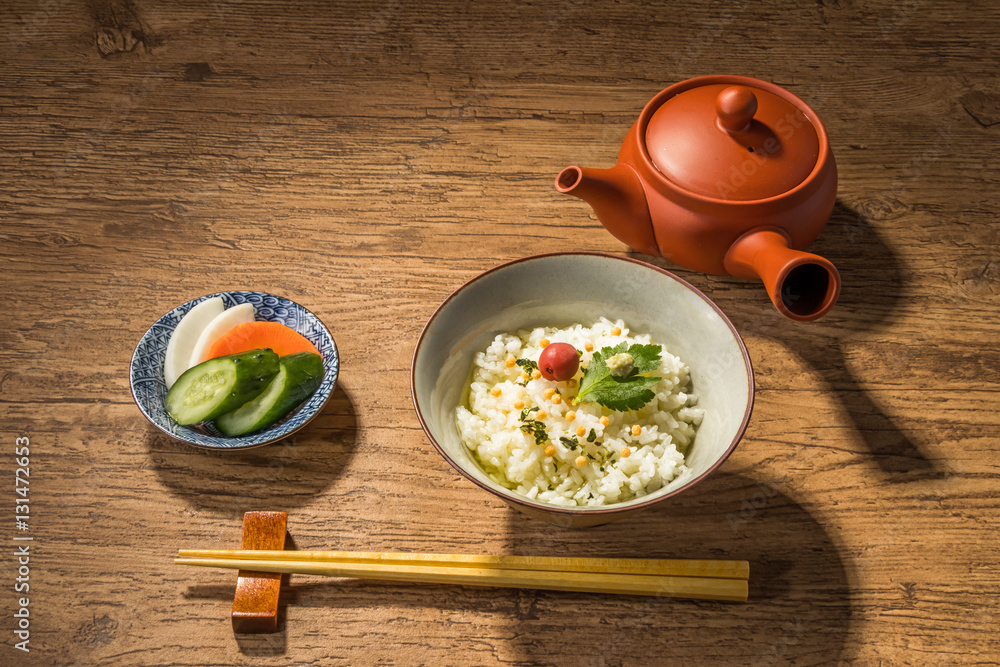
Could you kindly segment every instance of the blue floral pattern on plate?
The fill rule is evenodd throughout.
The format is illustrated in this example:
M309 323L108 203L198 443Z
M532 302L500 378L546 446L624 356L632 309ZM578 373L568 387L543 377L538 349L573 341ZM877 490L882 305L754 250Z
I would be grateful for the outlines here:
M170 311L151 326L137 345L131 361L130 382L133 397L145 417L156 427L173 438L198 446L219 449L239 449L269 444L287 436L301 428L320 412L331 396L339 373L339 354L331 334L317 317L307 309L289 299L261 292L247 291L231 291L204 296L188 302ZM166 386L163 373L167 344L175 328L186 313L199 302L217 296L222 297L225 308L244 303L253 304L256 320L279 322L295 330L312 342L323 357L325 374L322 384L308 400L288 417L272 427L240 437L226 437L221 435L210 422L192 426L179 426L165 411Z

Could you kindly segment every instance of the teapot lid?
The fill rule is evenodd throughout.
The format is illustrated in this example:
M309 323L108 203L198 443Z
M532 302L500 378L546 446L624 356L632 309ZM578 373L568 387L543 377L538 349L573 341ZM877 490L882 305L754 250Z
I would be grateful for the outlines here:
M758 87L718 83L691 88L666 99L650 118L645 133L645 145L651 160L658 170L672 182L699 195L726 200L746 201L764 199L788 192L806 179L816 165L820 151L820 139L810 120L796 104L776 94Z

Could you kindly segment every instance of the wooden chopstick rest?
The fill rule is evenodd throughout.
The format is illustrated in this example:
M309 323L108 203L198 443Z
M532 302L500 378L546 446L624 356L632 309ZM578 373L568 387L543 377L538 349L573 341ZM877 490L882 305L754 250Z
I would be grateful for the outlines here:
M234 632L240 634L252 634L273 633L277 631L277 614L282 574L240 569L233 603L232 622ZM241 549L246 550L282 550L285 544L287 512L246 512L244 516Z

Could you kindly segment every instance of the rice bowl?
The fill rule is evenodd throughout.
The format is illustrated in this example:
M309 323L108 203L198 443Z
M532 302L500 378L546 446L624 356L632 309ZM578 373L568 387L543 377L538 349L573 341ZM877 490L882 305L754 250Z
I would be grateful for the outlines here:
M497 335L485 350L476 354L468 394L454 417L463 441L492 480L528 498L562 506L597 506L626 501L655 491L690 472L684 461L704 414L691 390L688 367L661 346L659 369L649 373L661 379L651 390L655 396L638 410L616 411L592 402L572 403L580 377L598 350L621 344L655 344L648 334L631 335L623 320L611 321L603 317L591 326L542 327ZM580 352L581 369L571 380L560 382L543 378L537 370L529 377L525 362L537 362L544 346L559 342L571 344Z
M686 492L712 474L736 448L749 423L753 404L752 365L741 338L729 320L706 296L678 276L639 260L606 254L573 252L533 256L502 264L473 278L450 294L429 318L416 343L411 366L411 393L416 414L431 446L464 478L517 510L535 518L566 527L586 527L624 519ZM526 497L490 476L460 434L455 410L468 401L475 355L486 350L498 334L558 325L599 322L601 317L622 322L664 347L690 368L690 378L704 416L683 462L688 469L657 490L627 500L599 505L563 505Z

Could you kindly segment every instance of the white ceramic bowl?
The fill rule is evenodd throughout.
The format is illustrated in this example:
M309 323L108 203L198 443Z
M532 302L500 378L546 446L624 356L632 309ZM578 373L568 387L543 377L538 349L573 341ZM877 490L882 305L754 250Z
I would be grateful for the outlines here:
M447 461L469 480L525 513L563 526L591 526L623 518L679 493L708 477L732 453L748 425L753 405L754 387L751 363L742 339L728 319L703 293L671 273L644 262L599 253L568 253L534 256L504 264L478 276L454 292L431 317L418 340L411 367L411 389L417 415L429 439ZM624 320L633 333L647 333L690 367L693 389L706 413L686 461L690 471L652 494L626 502L596 507L568 508L526 498L497 484L484 473L460 438L454 416L467 383L475 352L485 349L496 334L540 326L563 326L575 323L591 324L601 317Z

